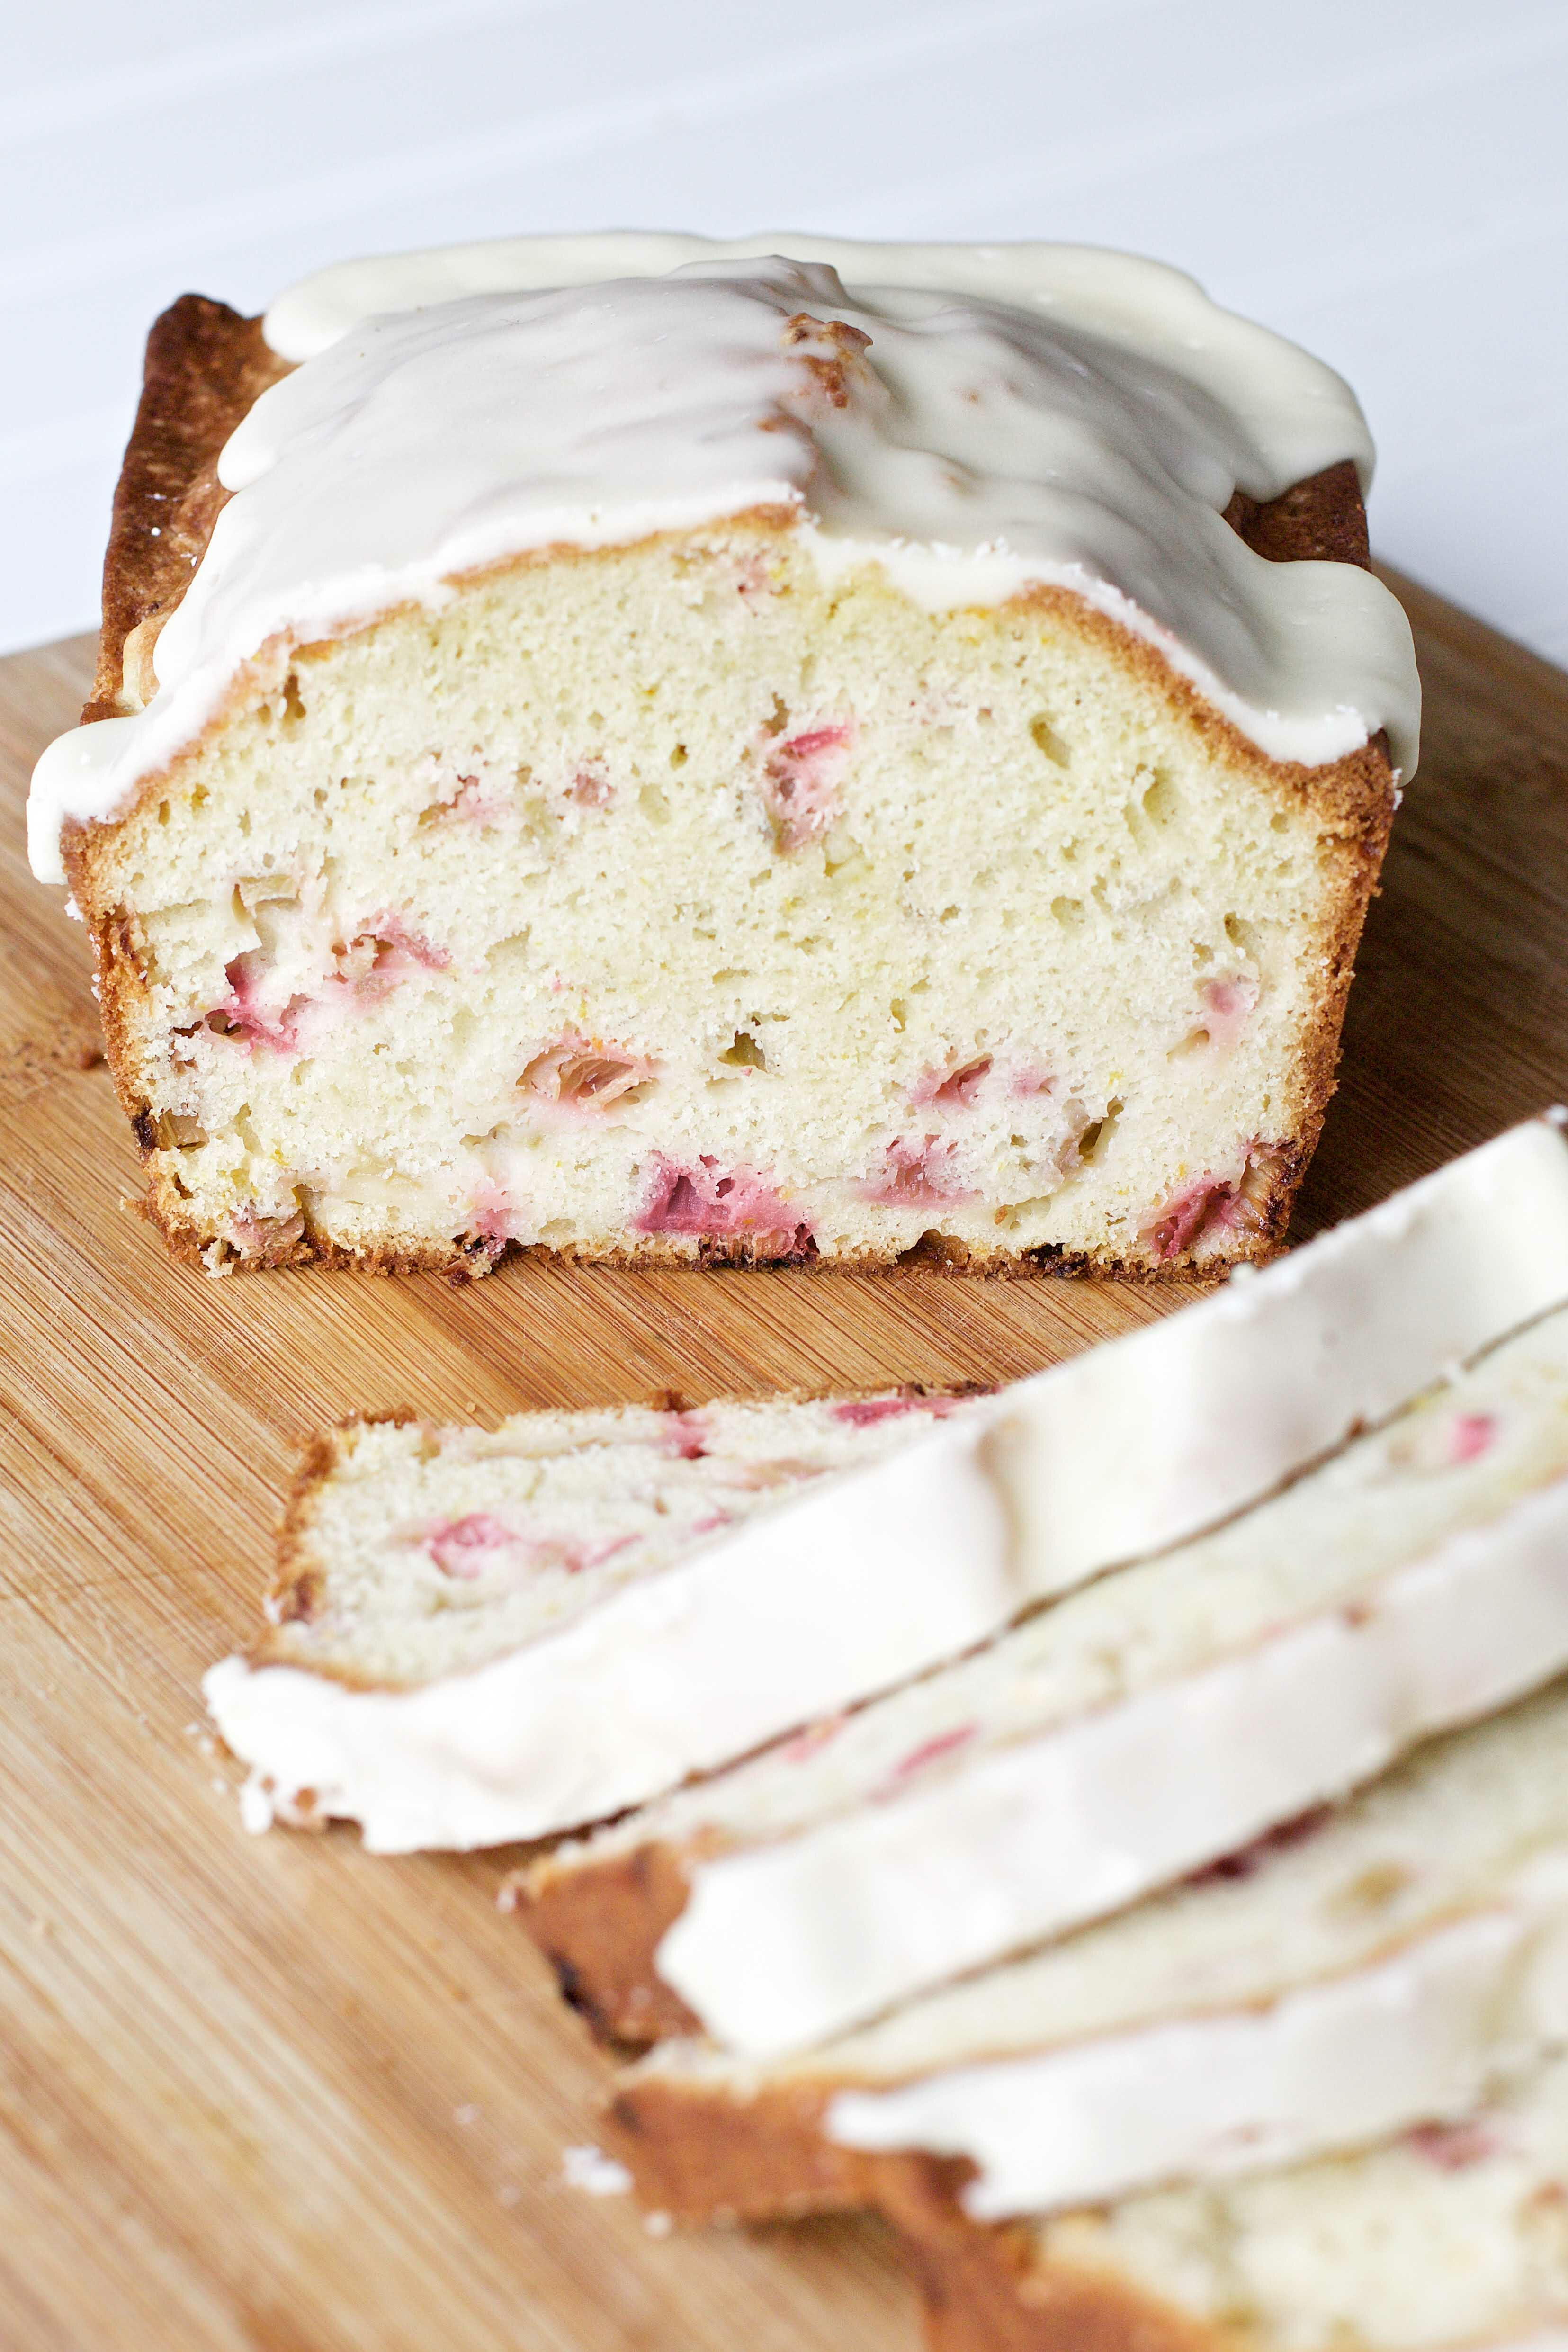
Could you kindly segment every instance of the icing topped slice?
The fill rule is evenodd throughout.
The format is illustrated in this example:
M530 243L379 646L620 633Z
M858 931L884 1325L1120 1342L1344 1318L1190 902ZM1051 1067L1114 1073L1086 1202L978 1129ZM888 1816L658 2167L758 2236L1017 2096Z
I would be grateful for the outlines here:
M57 879L60 821L110 815L214 717L238 671L266 646L332 637L411 600L438 606L465 575L546 548L612 546L763 508L786 510L830 577L873 565L926 610L997 605L1041 587L1071 590L1145 640L1270 758L1320 766L1386 730L1402 772L1415 761L1418 693L1407 625L1393 595L1353 563L1266 561L1223 520L1234 493L1266 499L1337 462L1370 475L1371 447L1354 397L1333 373L1274 335L1223 312L1179 272L1084 247L884 247L790 236L711 247L697 239L628 236L504 242L329 270L280 299L265 322L271 346L298 365L256 402L224 449L218 473L228 498L190 587L156 641L157 692L142 712L65 737L39 763L30 840L36 871Z

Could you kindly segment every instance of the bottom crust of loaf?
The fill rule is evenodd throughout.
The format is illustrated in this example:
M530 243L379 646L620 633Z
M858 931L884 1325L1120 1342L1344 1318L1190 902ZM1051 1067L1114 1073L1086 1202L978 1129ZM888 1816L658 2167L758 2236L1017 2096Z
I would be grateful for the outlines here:
M966 2219L958 2195L975 2170L969 2159L918 2151L871 2152L834 2145L821 2130L822 2116L834 2087L805 2080L775 2087L748 2099L712 2093L653 2074L624 2081L607 2108L603 2129L609 2147L632 2173L640 2202L683 2223L763 2221L852 2210L874 2210L913 2236L943 2243L952 2236L991 2235Z
M624 2085L608 2107L604 2134L608 2147L631 2169L641 2204L683 2223L761 2221L854 2209L876 2210L899 2231L922 2294L931 2352L1219 2352L1220 2333L1113 2278L1040 2261L1035 2235L1025 2224L977 2224L964 2215L957 2199L973 2168L967 2160L916 2152L879 2154L836 2147L821 2131L822 2111L831 2092L806 2081L744 2100L708 2095L652 2076Z
M486 1277L509 1260L528 1258L559 1265L581 1264L621 1270L831 1271L884 1276L934 1274L946 1277L1117 1279L1212 1283L1228 1275L1233 1259L1205 1265L1150 1263L1145 1259L1073 1251L1051 1244L1011 1252L1000 1247L986 1251L933 1231L899 1253L821 1254L811 1242L782 1251L754 1241L702 1238L694 1248L653 1238L604 1249L459 1238L448 1245L345 1247L309 1227L303 1214L281 1222L256 1220L242 1238L191 1223L172 1207L156 1169L150 1176L137 1211L159 1232L174 1260L218 1275L295 1268L392 1276L434 1273L459 1286ZM1265 1264L1281 1254L1300 1177L1279 1186L1260 1220L1246 1255L1249 1263ZM1278 1155L1304 1172L1311 1149Z
M1037 2262L1033 2235L1025 2226L955 2224L936 2233L905 2231L905 2253L921 2292L929 2352L1218 2352L1230 2340L1225 2333L1131 2290L1120 2280Z

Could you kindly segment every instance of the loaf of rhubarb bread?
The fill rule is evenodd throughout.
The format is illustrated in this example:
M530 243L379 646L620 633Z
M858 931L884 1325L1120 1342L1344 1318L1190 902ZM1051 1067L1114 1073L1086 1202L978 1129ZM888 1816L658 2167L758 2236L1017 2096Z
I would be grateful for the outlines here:
M115 510L98 681L82 724L39 763L30 823L37 870L69 881L95 946L111 1070L146 1160L151 1210L173 1245L215 1270L308 1260L485 1270L512 1245L617 1260L891 1263L917 1249L948 1265L1178 1272L1268 1255L1277 1244L1329 1097L1351 965L1400 782L1414 763L1417 690L1404 614L1367 569L1362 498L1372 450L1353 395L1327 369L1155 264L1064 247L934 247L623 236L517 241L329 270L253 320L188 296L158 323Z
M605 1817L960 1655L1040 1601L1223 1518L1568 1296L1568 1146L1558 1125L1530 1121L1267 1269L991 1399L894 1396L623 1416L518 1415L497 1433L359 1424L330 1436L309 1460L287 1523L273 1629L257 1654L214 1668L206 1690L225 1738L252 1766L251 1818L349 1816L383 1850L541 1836ZM1513 1464L1508 1443L1478 1465L1482 1486Z

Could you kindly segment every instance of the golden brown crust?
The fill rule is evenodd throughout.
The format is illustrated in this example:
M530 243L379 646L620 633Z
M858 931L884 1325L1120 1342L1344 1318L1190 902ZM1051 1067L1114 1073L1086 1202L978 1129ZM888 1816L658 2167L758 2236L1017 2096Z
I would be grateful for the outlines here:
M657 1974L653 1959L662 1937L685 1908L690 1894L688 1864L696 1858L696 1843L682 1847L653 1841L587 1867L553 1866L551 1857L523 1874L516 1884L517 1912L554 1969L564 1998L585 2017L598 2038L633 2047L700 2030L698 2020Z
M276 1269L354 1270L384 1276L436 1272L456 1286L484 1278L511 1258L533 1257L552 1264L583 1264L625 1271L674 1270L836 1273L898 1276L919 1273L1005 1280L1045 1276L1166 1282L1218 1279L1229 1272L1231 1260L1206 1261L1188 1252L1161 1261L1071 1251L1057 1244L987 1249L933 1230L903 1252L845 1252L825 1260L813 1248L775 1253L745 1241L701 1240L689 1246L655 1235L616 1248L494 1243L475 1237L414 1250L347 1249L312 1230L305 1212L287 1221L254 1221L250 1243L212 1238L183 1215L176 1197L154 1171L142 1207L176 1261L227 1274ZM1263 1146L1249 1258L1265 1263L1282 1248L1295 1192L1310 1159L1333 1082L1338 1028L1327 1042L1327 1084L1305 1143ZM144 1162L159 1150L144 1097L129 1097L115 1080ZM119 999L101 987L106 1039L125 1016ZM1316 1073L1323 1061L1321 1024L1303 1053L1301 1069Z
M152 641L182 596L225 499L214 469L224 442L258 394L287 369L266 346L260 324L204 297L185 296L157 321L149 339L144 392L120 478L106 566L99 670L84 720L137 706ZM1344 1005L1361 929L1384 853L1394 804L1394 779L1384 738L1323 769L1271 761L1150 646L1066 590L1040 587L1018 600L1016 610L1057 617L1101 642L1152 691L1161 695L1237 774L1306 804L1322 835L1323 857L1338 868L1334 929L1322 942L1323 982L1294 1069L1279 1134L1258 1138L1245 1190L1249 1229L1242 1255L1263 1259L1281 1245L1296 1189L1314 1148L1333 1084ZM460 1282L488 1273L507 1251L472 1235L417 1247L347 1249L314 1229L308 1211L218 1239L190 1217L169 1154L162 1151L131 1042L134 1009L146 992L136 919L118 905L101 877L104 849L135 805L108 825L67 824L63 846L71 885L94 940L108 1053L118 1093L149 1165L147 1211L175 1256L218 1269L351 1265L378 1274L439 1270ZM1322 559L1366 563L1365 519L1354 467L1345 460L1262 504L1237 493L1227 517L1252 547L1271 560ZM977 1244L931 1233L910 1250L834 1258L854 1271L897 1271L914 1265L955 1274L1051 1274L1164 1279L1224 1270L1186 1250L1167 1257ZM539 1250L541 1255L635 1267L813 1263L808 1244L780 1254L745 1241L689 1244L645 1235L616 1250ZM789 528L789 518L764 509L730 519L730 529ZM549 549L514 561L599 560L593 551ZM235 690L244 699L268 667L261 657ZM148 779L147 796L167 780Z
M904 2228L904 2250L923 2296L928 2352L1223 2352L1236 2341L1227 2331L1208 2326L1152 2297L1140 2295L1116 2277L1039 2260L1034 2234L1024 2225L956 2224L936 2232Z
M1351 563L1365 570L1371 567L1366 520L1359 478L1354 462L1346 458L1299 482L1271 501L1259 502L1238 489L1225 511L1225 518L1255 551L1271 561L1322 560Z
M260 318L248 319L210 298L187 294L155 320L146 348L142 393L115 495L103 575L103 613L93 693L82 714L85 722L122 711L126 640L144 624L160 625L181 601L227 495L217 482L216 463L224 444L262 392L289 369L265 343Z
M308 1544L316 1496L344 1458L346 1432L355 1423L344 1421L309 1439L286 1495L277 1530L275 1574L266 1602L268 1616L276 1625L310 1622L321 1595L322 1573ZM386 1417L401 1421L402 1414Z
M626 2075L604 2112L603 2129L608 2147L631 2169L641 2203L683 2222L771 2220L860 2208L876 2209L912 2233L938 2238L964 2225L956 2196L974 2170L969 2161L916 2151L883 2154L837 2147L822 2131L822 2115L834 2086L804 2083L773 2087L753 2098L713 2096L669 2076L650 2073Z
M1225 2335L1153 2298L1141 2295L1113 2273L1040 2258L1037 2238L1026 2223L984 2225L967 2219L959 2198L974 2169L968 2160L915 2152L873 2153L837 2147L822 2132L822 2116L834 2086L802 2081L757 2095L721 2097L652 2071L625 2076L602 2117L605 2144L631 2170L640 2202L683 2223L775 2220L837 2210L874 2209L897 2228L924 2298L930 2352L1223 2352Z
M598 1860L578 1861L570 1852L544 1857L525 1873L518 1884L517 1909L524 1924L552 1965L569 1998L600 2037L633 2049L700 2030L700 2022L657 1973L656 1956L663 1936L685 1909L691 1887L690 1871L698 1860L720 1852L726 1841L720 1832L699 1833L678 1845L655 1840Z

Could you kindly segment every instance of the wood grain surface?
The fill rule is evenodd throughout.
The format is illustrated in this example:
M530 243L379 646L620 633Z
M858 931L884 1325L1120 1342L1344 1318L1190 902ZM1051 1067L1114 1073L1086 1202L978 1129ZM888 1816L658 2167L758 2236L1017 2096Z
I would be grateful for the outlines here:
M623 1274L517 1264L476 1286L307 1273L213 1281L173 1265L128 1206L138 1167L100 1061L81 933L26 875L20 812L31 758L77 711L91 667L82 639L0 663L0 1324L5 1421L0 1445L0 2346L4 2352L912 2352L915 2315L890 2242L867 2222L684 2239L652 2237L625 2200L594 2200L562 2182L562 2149L591 2140L605 2070L494 1894L513 1855L371 1860L351 1834L245 1836L224 1761L199 1723L199 1673L255 1628L278 1498L304 1433L349 1410L405 1404L448 1418L682 1391L1016 1376L1178 1303L1177 1288L755 1272ZM1568 678L1405 583L1428 690L1426 761L1402 813L1353 995L1341 1085L1301 1207L1300 1233L1354 1210L1568 1089Z

